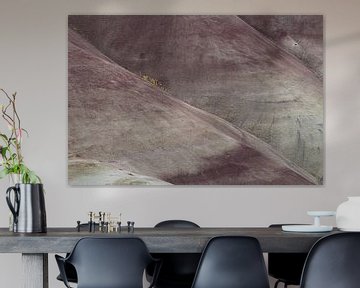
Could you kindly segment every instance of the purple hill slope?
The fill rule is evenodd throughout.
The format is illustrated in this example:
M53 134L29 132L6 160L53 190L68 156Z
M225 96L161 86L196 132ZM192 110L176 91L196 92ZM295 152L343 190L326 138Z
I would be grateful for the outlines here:
M286 158L303 168L320 180L323 174L323 98L322 81L297 58L277 46L270 40L236 16L69 16L69 25L116 63L138 75L144 74L158 80L172 96L217 116L254 135L269 144Z
M170 94L150 84L108 59L75 32L69 28L69 184L84 185L89 177L97 177L100 169L101 175L116 185L129 184L162 184L166 182L170 184L315 184L315 179L279 155L267 144L246 132L240 130L223 120L209 113L193 107L175 98ZM99 185L110 184L98 179L92 183Z
M317 76L322 79L323 75L323 15L264 15L248 16L238 16L243 20L276 43L279 46L295 56L305 64L310 70L314 71Z

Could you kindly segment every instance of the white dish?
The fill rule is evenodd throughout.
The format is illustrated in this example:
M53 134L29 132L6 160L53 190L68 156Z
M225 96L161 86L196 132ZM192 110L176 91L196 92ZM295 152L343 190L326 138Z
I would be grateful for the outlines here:
M309 211L306 213L310 216L320 217L327 216L335 216L336 214L336 212L334 211Z
M329 232L333 230L333 227L331 226L319 225L321 226L309 225L282 225L282 230L288 232Z

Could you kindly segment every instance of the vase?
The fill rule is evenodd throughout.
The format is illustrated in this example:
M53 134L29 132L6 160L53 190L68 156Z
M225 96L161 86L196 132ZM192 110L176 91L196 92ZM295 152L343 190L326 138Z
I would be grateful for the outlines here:
M9 187L12 187L18 184L22 183L22 176L21 174L11 173L9 174L8 175ZM14 217L12 212L10 210L9 215L9 231L12 232L14 227Z
M9 173L9 180L10 186L14 186L16 184L22 183L22 175L20 174L15 174L11 173L10 175Z
M6 200L10 210L13 216L13 232L28 233L43 233L47 232L46 216L44 192L42 184L15 184L15 186L9 187L6 192Z
M337 226L340 230L345 231L360 231L360 196L357 196L353 197L348 197L348 200L340 204L337 209L336 214L336 220Z

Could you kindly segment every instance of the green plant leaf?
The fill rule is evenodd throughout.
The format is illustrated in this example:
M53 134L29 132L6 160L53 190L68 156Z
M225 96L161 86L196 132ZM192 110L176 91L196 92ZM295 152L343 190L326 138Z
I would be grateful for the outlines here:
M0 179L2 179L8 175L9 173L8 169L6 168L4 168L4 169L0 171Z
M39 178L38 177L33 171L29 171L28 175L29 177L30 183L35 184L39 182Z
M4 134L0 133L0 137L5 141L3 142L7 142L8 141L8 137Z
M4 178L7 174L20 174L23 182L26 183L41 183L41 179L34 172L24 165L21 150L21 139L18 138L24 134L29 135L28 131L20 126L20 118L16 108L16 92L10 95L0 87L0 94L5 94L8 104L0 104L0 112L2 112L2 118L4 118L9 125L9 133L5 132L5 134L0 132L0 157L2 157L0 167L4 169L0 171L0 178Z
M22 182L26 184L34 184L41 183L41 181L40 177L36 175L36 173L28 168L28 167L21 163L18 168L22 178Z
M6 154L8 150L8 147L5 147L5 146L1 148L1 154L3 158L6 158Z
M26 129L22 128L20 129L25 132L28 138L29 134L28 131Z

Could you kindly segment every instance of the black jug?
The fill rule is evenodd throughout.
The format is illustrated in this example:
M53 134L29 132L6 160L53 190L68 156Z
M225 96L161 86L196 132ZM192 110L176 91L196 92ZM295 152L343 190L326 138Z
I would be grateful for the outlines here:
M43 233L47 232L45 203L44 193L42 184L15 184L15 186L8 188L6 192L6 200L9 207L13 215L13 232L30 233ZM12 192L15 194L11 197ZM13 198L13 202L12 204L11 198Z

